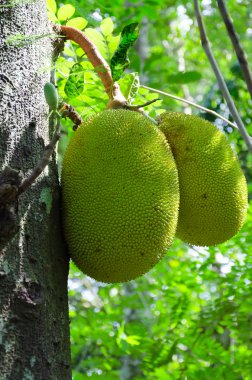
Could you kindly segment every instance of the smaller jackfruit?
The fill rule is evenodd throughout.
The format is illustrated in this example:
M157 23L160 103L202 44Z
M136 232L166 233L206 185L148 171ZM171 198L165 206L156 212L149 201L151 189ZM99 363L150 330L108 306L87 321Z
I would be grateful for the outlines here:
M176 235L182 240L190 244L201 246L209 246L221 243L229 239L239 231L245 221L247 208L247 188L245 178L237 160L223 133L215 126L209 122L199 117L175 112L167 112L161 115L159 122L160 129L165 135L173 153L177 167L179 176L180 198L179 217Z
M155 125L140 113L119 109L103 111L79 127L69 144L64 157L62 175L63 217L65 233L71 257L78 267L86 274L99 281L111 283L129 281L149 271L162 257L166 252L174 237L177 225L179 197L178 178L176 166L169 146L164 136Z

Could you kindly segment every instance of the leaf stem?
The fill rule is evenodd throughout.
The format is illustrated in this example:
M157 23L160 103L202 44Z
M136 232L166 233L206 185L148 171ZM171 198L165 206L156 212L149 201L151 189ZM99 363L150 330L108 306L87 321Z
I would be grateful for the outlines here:
M221 115L214 111L191 101L185 99L169 93L159 90L143 85L140 85L140 87L144 88L150 91L166 96L171 98L185 103L190 105L203 111L211 114L221 119L227 123L231 126L236 129L238 129L237 125L231 122L227 119Z

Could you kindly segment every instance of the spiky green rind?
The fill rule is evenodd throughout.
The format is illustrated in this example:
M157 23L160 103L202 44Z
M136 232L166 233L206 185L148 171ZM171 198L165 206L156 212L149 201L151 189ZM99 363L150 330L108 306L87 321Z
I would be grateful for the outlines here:
M63 163L62 180L64 223L65 233L72 259L83 272L99 281L111 283L128 281L134 279L150 270L162 257L172 242L176 228L178 216L179 194L177 169L170 149L163 134L144 116L136 112L124 110L107 110L98 114L79 128L73 137L65 154Z
M178 170L180 191L180 205L178 226L176 235L182 240L193 245L204 246L216 245L229 239L239 231L245 221L247 208L247 190L246 181L238 161L225 136L218 128L211 123L199 117L175 112L166 112L160 116L160 129L165 135L173 153Z

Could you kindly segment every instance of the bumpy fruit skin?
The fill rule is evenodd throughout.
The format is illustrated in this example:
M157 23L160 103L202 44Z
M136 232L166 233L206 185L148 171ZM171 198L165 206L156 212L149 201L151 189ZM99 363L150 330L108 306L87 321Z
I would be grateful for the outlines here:
M136 112L125 110L107 110L98 114L89 121L81 125L73 137L66 151L63 162L62 181L64 224L66 238L72 259L82 271L96 280L109 283L129 281L149 271L162 257L174 238L178 217L179 191L177 169L169 146L163 134L144 116Z
M204 246L216 245L229 239L237 233L245 221L247 208L247 188L245 178L237 160L223 133L209 122L199 117L175 112L166 112L160 116L159 125L160 129L165 135L173 153L178 170L180 191L180 205L178 226L176 235L183 241L193 245Z

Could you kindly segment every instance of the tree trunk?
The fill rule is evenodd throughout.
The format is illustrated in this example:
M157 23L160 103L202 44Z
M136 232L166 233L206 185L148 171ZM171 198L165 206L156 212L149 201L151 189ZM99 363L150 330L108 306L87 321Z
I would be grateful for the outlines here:
M50 165L38 179L34 185L19 197L17 208L17 216L19 220L19 229L17 234L0 253L0 380L71 380L70 367L70 354L67 288L68 261L60 225L60 201L57 168L54 158ZM47 18L45 1L13 1L6 7L7 1L0 0L0 161L1 171L7 166L20 171L25 175L35 166L42 154L48 141L49 130L48 125L48 108L44 101L43 86L49 79L52 54L52 42L48 37L24 39L17 47L7 41L14 35L39 36L51 33L50 24Z

